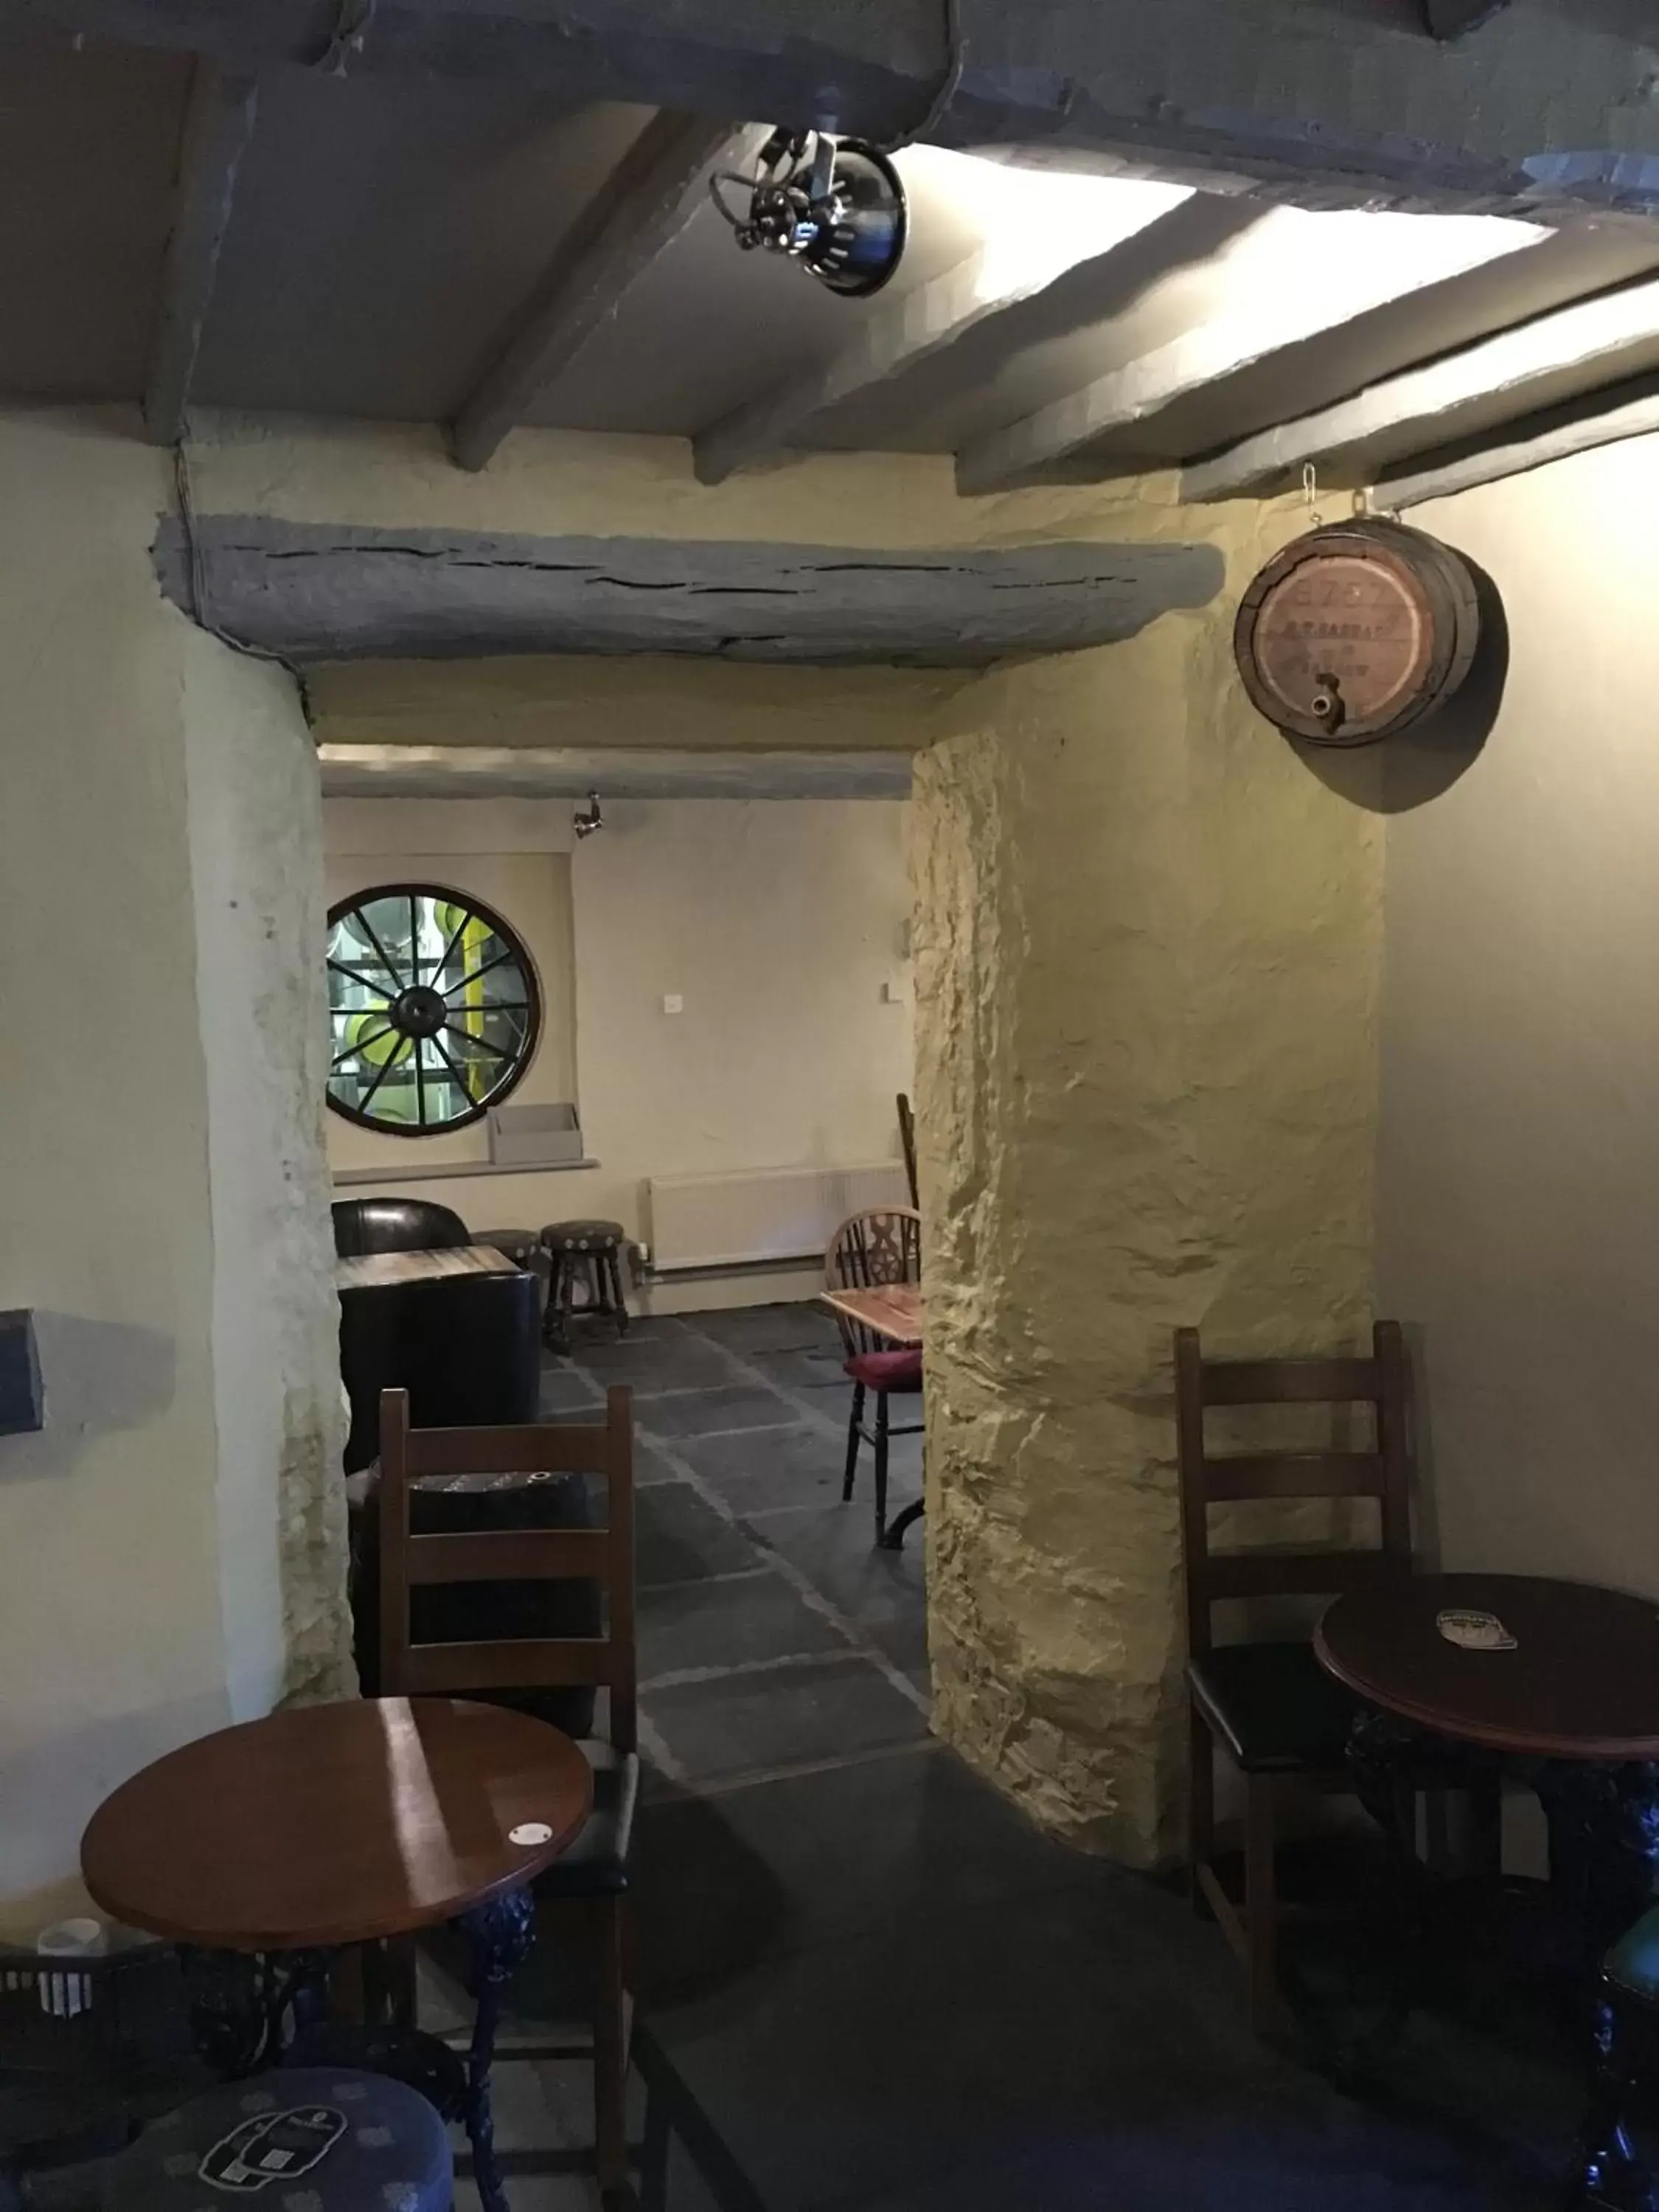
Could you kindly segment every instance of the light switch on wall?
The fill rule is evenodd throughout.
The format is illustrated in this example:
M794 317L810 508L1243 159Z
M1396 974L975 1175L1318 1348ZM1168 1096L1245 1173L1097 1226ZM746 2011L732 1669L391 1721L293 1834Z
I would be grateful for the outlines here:
M678 994L665 994L662 1002L662 1010L665 1015L678 1015L684 1012L684 1001L682 995Z

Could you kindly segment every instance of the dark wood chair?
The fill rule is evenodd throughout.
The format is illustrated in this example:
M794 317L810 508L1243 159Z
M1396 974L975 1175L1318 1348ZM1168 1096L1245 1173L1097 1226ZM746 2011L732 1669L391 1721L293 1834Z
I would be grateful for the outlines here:
M911 1207L920 1209L920 1197L915 1116L908 1095L902 1092L896 1097L897 1117Z
M583 1743L594 1771L594 1810L580 1837L536 1884L538 1901L568 1906L586 1921L596 1961L592 2056L594 2067L596 2162L605 2202L623 2202L629 2175L624 2110L632 1961L628 1908L629 1863L638 1784L631 1392L621 1385L610 1389L604 1427L553 1425L412 1430L406 1393L389 1390L382 1398L379 1495L380 1687L384 1695L492 1696L520 1704L526 1692L600 1687L609 1692L608 1737ZM605 1525L588 1528L493 1528L430 1534L410 1531L410 1486L426 1478L513 1474L601 1477L606 1488ZM599 1633L462 1642L415 1642L411 1636L410 1592L435 1586L538 1582L598 1584L606 1612ZM570 2051L542 2046L520 2056L566 2057Z
M870 1442L874 1453L877 1545L885 1546L890 1438L894 1436L920 1433L926 1425L920 1421L895 1427L890 1419L890 1400L894 1396L919 1397L923 1389L923 1358L920 1347L896 1346L891 1340L837 1312L836 1316L843 1343L844 1370L854 1385L843 1489L843 1503L853 1498L860 1443ZM921 1216L913 1209L867 1210L850 1217L839 1226L826 1251L825 1279L830 1289L869 1289L921 1280ZM865 1427L866 1401L872 1393L877 1402L874 1429Z
M1177 1330L1175 1343L1178 1438L1188 1632L1191 1752L1189 1855L1196 1901L1212 1909L1248 1974L1253 2021L1265 2033L1285 2022L1276 1961L1281 1912L1277 1879L1279 1800L1291 1777L1335 1791L1349 1788L1345 1753L1355 1701L1319 1664L1309 1639L1216 1644L1212 1609L1220 1601L1337 1595L1412 1572L1410 1376L1398 1323L1376 1324L1371 1357L1218 1362L1204 1358L1197 1329ZM1218 1553L1211 1548L1210 1508L1230 1502L1375 1499L1380 1541L1370 1549L1264 1549ZM1205 1431L1210 1408L1322 1405L1370 1407L1375 1432L1360 1449L1211 1453ZM1245 1827L1243 1901L1231 1896L1215 1868L1214 1758L1218 1744L1245 1778Z

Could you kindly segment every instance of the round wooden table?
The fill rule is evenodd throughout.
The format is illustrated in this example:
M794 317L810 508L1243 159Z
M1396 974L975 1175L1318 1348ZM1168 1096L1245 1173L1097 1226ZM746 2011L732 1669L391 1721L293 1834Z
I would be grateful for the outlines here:
M1500 1752L1534 1758L1612 1764L1659 1761L1659 1607L1629 1595L1588 1585L1516 1575L1423 1575L1339 1599L1328 1608L1316 1634L1316 1650L1325 1668L1365 1701L1428 1730ZM1515 1640L1514 1650L1474 1650L1459 1648L1440 1632L1438 1617L1449 1610L1495 1614Z
M227 2073L252 2071L280 2049L285 2021L322 2035L323 1990L331 1952L456 1921L471 1941L477 2017L465 2074L432 2039L386 2031L364 2063L416 2081L450 2118L464 2118L472 2140L480 2196L487 2208L504 2204L493 2154L488 2082L500 1990L533 1940L532 1881L577 1837L592 1807L592 1771L578 1745L544 1723L491 1705L430 1698L368 1699L293 1709L210 1735L166 1755L120 1786L94 1814L82 1840L82 1877L94 1901L120 1921L185 1946L198 2040ZM352 2063L338 2048L321 2063Z
M1566 1898L1588 1966L1638 1916L1659 1875L1659 1607L1624 1592L1539 1577L1457 1573L1413 1577L1338 1599L1323 1615L1314 1644L1322 1664L1364 1701L1351 1736L1350 1759L1358 1795L1387 1829L1399 1818L1403 1774L1431 1766L1449 1744L1462 1747L1464 1778L1484 1778L1494 1793L1507 1774L1536 1792L1550 1824L1552 1880ZM1513 1640L1513 1649L1462 1649L1442 1632L1439 1618L1450 1611L1493 1614Z
M178 1942L221 1951L291 1952L368 1942L439 1924L526 1883L559 1856L583 1826L592 1808L592 1771L577 1745L543 1722L492 1705L432 1698L368 1699L292 1709L210 1735L162 1757L118 1789L93 1817L82 1841L82 1876L94 1900L121 1922ZM514 1830L547 1831L540 1841L514 1840Z

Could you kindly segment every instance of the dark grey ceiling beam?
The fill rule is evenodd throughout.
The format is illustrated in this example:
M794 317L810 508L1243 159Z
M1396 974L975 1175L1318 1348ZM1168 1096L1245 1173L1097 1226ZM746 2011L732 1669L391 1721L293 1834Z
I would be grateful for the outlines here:
M1085 294L1075 280L1086 268L1104 297L1121 296L1121 270L1134 266L1150 283L1161 270L1157 252L1146 252L1148 235L1164 236L1172 266L1186 232L1176 223L1182 187L1139 186L1145 204L1113 233L1103 221L1085 252L1070 246L1045 254L1042 235L1025 240L1021 254L1010 258L1005 240L988 240L957 265L909 294L890 294L830 362L788 375L700 434L693 443L699 481L711 484L787 448L808 423L881 385L894 381L961 342L970 331L989 322L1012 318L1025 304L1066 281L1078 298L1077 323L1090 319ZM1121 197L1133 203L1138 188L1126 187Z
M1382 471L1595 389L1659 369L1659 279L1651 279L1579 301L1370 386L1333 406L1285 422L1186 469L1182 495L1199 502L1263 493L1291 484L1310 462L1333 482L1369 483Z
M536 400L617 309L629 289L684 229L702 204L709 172L720 161L741 165L749 150L748 137L705 117L665 111L653 118L562 245L501 351L462 406L451 428L456 461L471 471L483 468Z
M1509 4L1509 0L1423 0L1425 21L1431 36L1444 40L1458 38L1474 29Z
M1127 639L1169 611L1206 605L1221 588L1225 566L1214 547L1175 544L1045 543L994 548L862 549L740 542L542 537L286 522L259 515L198 516L190 546L178 517L164 520L155 546L155 571L168 598L189 612L195 585L219 635L299 663L368 658L442 659L498 654L667 653L740 661L978 667L1009 655L1064 651Z
M1131 163L1173 179L1268 193L1314 204L1375 204L1491 210L1613 206L1659 213L1659 105L1652 100L1652 0L1514 0L1470 36L1441 44L1413 0L959 0L960 51L948 52L940 0L377 0L349 69L406 68L555 84L566 99L612 97L722 116L803 125L827 118L882 139L927 126L932 141L1088 167ZM334 0L0 0L0 9L125 40L199 49L235 70L285 59L314 64L328 50L339 18Z
M1402 510L1507 479L1612 444L1659 434L1659 380L1650 378L1599 392L1511 426L1505 434L1424 459L1406 472L1381 479L1375 489L1374 505L1384 511Z
M258 88L252 76L227 75L211 62L198 61L182 128L174 217L164 261L161 290L146 385L144 416L148 434L154 443L171 446L180 437L226 233L230 221L237 173L254 127Z

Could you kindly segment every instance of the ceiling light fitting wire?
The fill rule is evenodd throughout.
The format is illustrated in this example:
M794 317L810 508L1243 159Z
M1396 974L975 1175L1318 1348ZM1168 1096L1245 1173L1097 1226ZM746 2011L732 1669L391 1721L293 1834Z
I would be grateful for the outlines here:
M945 71L924 117L914 129L881 148L890 155L915 143L929 140L952 106L964 75L968 47L961 21L962 0L945 0L945 24L946 47Z

